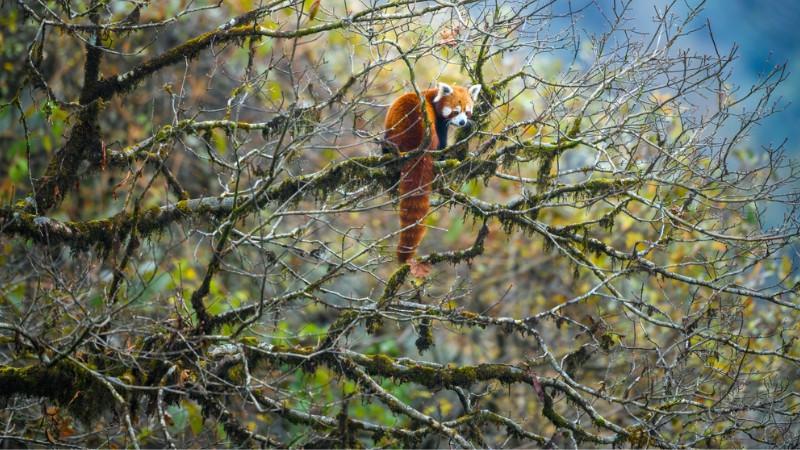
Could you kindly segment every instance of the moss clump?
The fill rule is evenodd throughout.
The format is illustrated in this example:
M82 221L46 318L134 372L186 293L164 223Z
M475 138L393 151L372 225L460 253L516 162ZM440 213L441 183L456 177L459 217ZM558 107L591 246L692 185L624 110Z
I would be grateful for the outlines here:
M415 344L420 354L427 350L434 345L433 335L432 331L431 322L429 319L423 319L419 327L419 336L415 342Z
M67 221L63 222L43 216L39 216L26 212L6 207L0 209L0 227L7 233L13 233L23 236L41 244L50 245L68 245L77 250L85 250L98 246L106 248L111 246L114 236L114 220L107 219L82 222L76 221Z
M95 245L99 245L107 250L112 246L114 235L114 222L111 220L104 219L102 220L92 220L84 222L68 222L64 224L75 231L77 243L76 247L80 249L90 248Z
M403 383L413 382L432 389L450 388L454 386L467 387L476 383L496 380L506 384L518 382L527 382L526 376L523 372L504 365L496 364L482 364L474 366L454 367L450 366L442 367L436 367L425 365L412 365L400 364L384 354L378 354L357 362L362 365L370 375L383 376Z
M479 314L469 311L461 311L460 315L464 318L468 320L475 320L479 318Z
M598 222L599 226L607 231L611 231L614 225L615 221L615 216L612 214L607 214L602 217Z
M352 330L352 326L359 320L359 315L357 311L347 310L341 313L335 322L331 325L325 338L322 342L319 347L320 350L329 348L335 345L337 340L344 335L348 334Z
M463 319L469 324L480 328L485 329L487 325L481 318L480 314L474 312L468 311L459 311L459 316Z
M21 367L0 366L0 397L9 397L13 395L22 395L47 398L70 411L72 415L88 424L102 413L108 410L115 404L114 399L107 387L76 364L65 361L61 361L52 366L36 365Z
M599 179L588 180L582 184L586 192L594 195L611 191L626 189L637 182L634 180L619 180L603 178L597 178Z
M443 170L448 171L456 169L461 165L461 161L457 159L447 159L436 162L436 166Z
M384 354L376 354L371 357L370 372L374 375L384 376L387 377L391 377L397 373L397 371L394 366L394 360L388 356Z
M462 367L460 368L455 368L449 371L443 372L443 381L445 385L449 385L468 386L478 381L478 370L474 367Z
M176 203L175 208L179 212L184 215L189 215L193 212L192 211L189 205L189 201L185 200L181 200Z
M170 138L174 133L173 127L170 125L166 125L159 130L156 135L154 141L157 143L164 142Z
M404 264L394 272L387 282L384 292L378 303L378 309L383 309L391 300L396 294L400 287L407 277L410 272L410 264Z
M244 371L244 367L240 364L235 364L228 368L225 374L225 378L230 381L237 384L243 384L246 379Z
M383 326L383 322L382 318L379 314L375 314L368 317L365 321L365 325L367 332L371 335L377 335L381 330Z
M627 440L630 444L630 448L647 448L653 446L653 440L650 436L647 430L641 425L634 425L626 429L628 432Z

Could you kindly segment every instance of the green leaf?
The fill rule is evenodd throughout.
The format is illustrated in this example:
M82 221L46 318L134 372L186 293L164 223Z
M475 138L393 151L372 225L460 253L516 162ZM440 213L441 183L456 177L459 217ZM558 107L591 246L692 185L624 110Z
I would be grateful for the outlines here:
M179 433L183 431L188 423L188 419L189 415L188 411L181 406L177 405L171 405L167 407L167 412L172 420L172 424L169 428L171 433Z
M11 165L9 169L9 176L12 182L17 183L24 181L28 175L28 166L26 158L16 158Z
M188 414L188 421L193 434L198 435L203 431L204 420L202 416L201 409L198 405L192 402L184 402L184 406Z

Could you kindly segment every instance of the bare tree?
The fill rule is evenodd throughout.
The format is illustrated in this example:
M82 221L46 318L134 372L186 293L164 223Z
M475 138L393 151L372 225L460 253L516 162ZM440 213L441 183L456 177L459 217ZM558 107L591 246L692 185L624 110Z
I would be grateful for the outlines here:
M787 73L779 65L748 89L729 82L736 53L716 47L710 25L697 22L700 6L674 2L654 9L649 27L635 26L631 1L615 1L605 10L593 2L490 0L359 2L296 1L194 2L16 0L2 3L5 70L0 78L5 172L0 187L0 392L5 446L520 447L695 447L798 446L798 269L798 167L777 147L747 139L751 129L779 108L772 94ZM385 107L403 92L420 92L440 81L483 87L470 125L452 132L446 149L381 154ZM420 260L434 268L427 278L416 278L393 257L399 229L396 206L401 167L426 151L434 156L436 175ZM585 32L580 17L591 9L601 12L603 32ZM711 55L687 47L689 34L710 42Z

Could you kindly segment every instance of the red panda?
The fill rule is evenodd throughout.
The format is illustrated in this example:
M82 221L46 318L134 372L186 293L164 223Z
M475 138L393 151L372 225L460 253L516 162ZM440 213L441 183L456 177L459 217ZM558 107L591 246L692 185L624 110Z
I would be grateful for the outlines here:
M433 177L433 158L428 152L405 163L402 169L399 189L400 197L400 224L403 229L397 249L397 256L400 263L408 263L413 257L426 231L420 222L429 211L429 199ZM424 100L424 110L427 117L427 124L431 128L429 148L440 150L446 148L448 125L464 127L471 117L474 103L481 89L481 85L474 85L468 88L439 83L438 87L425 90L421 93ZM419 149L425 135L425 123L422 119L419 98L416 93L404 93L392 103L387 113L385 123L385 139L402 153ZM419 272L426 273L428 269L420 268Z

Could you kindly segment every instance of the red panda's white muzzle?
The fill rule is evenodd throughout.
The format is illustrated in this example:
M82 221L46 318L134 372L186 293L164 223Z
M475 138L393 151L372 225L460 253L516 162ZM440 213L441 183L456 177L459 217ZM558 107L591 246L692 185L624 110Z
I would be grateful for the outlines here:
M457 127L461 127L465 126L468 122L468 117L466 113L462 112L461 112L451 119L450 122L453 125Z

